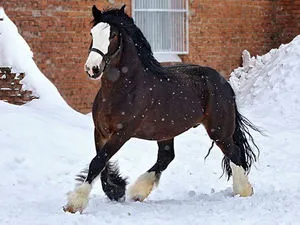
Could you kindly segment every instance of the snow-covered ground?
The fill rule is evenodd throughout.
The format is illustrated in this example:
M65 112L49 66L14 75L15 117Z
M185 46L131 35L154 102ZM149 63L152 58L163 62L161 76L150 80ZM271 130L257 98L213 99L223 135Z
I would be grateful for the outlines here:
M13 66L15 70L25 72L27 77L23 80L26 88L32 90L41 98L22 106L16 106L0 101L0 188L0 225L71 224L244 224L299 224L300 198L300 154L298 142L300 135L300 35L290 43L261 57L251 58L244 54L244 67L235 70L230 81L236 92L241 112L257 125L264 129L267 137L252 133L261 150L260 161L251 169L250 178L255 190L253 197L241 198L232 196L231 181L227 182L225 177L220 179L222 154L218 148L214 147L211 154L205 162L204 158L211 143L203 128L192 129L175 139L176 157L167 170L163 173L159 187L143 203L126 201L122 203L110 202L101 190L100 182L95 184L89 205L83 214L65 214L61 208L66 202L66 193L74 188L74 176L87 165L94 154L92 117L75 112L64 102L54 86L46 79L33 62L30 48L18 33L16 28L0 8L0 17L5 18L0 23L0 65ZM134 182L137 177L153 165L156 159L157 148L155 142L133 139L128 142L114 158L118 160L122 174L129 177L129 183ZM14 49L18 49L18 54L14 54Z

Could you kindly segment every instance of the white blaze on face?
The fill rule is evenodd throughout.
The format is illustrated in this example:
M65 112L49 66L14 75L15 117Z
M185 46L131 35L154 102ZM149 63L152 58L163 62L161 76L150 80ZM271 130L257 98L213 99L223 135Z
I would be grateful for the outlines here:
M92 46L92 48L95 48L99 50L105 54L107 54L109 45L110 43L109 39L110 33L110 25L106 23L99 23L91 29L91 33L93 41ZM94 75L93 70L92 72L93 67L100 67L100 64L103 58L101 55L95 52L91 51L87 59L85 66L85 71L87 71L91 76Z

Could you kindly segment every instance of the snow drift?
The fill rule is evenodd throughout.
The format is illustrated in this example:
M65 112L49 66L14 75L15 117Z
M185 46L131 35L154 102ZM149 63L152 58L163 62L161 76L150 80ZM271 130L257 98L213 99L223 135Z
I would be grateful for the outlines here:
M298 126L300 121L299 113L300 109L300 35L299 35L289 44L282 45L277 49L273 49L268 53L262 56L250 57L250 54L246 51L243 52L243 67L238 68L233 71L230 78L230 82L236 93L239 105L243 107L247 107L260 114L266 117L272 117L276 118L290 127ZM271 115L277 115L275 117Z

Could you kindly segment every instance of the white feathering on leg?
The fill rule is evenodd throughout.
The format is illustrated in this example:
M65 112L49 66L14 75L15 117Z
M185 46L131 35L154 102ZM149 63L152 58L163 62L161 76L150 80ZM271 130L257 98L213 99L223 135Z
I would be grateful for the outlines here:
M128 193L129 197L133 200L138 201L142 201L146 198L147 198L150 193L152 190L155 183L158 183L157 177L155 173L156 172L147 172L138 177L138 178L134 184L129 188Z
M242 197L244 197L251 196L253 193L253 189L249 181L244 169L240 166L235 165L234 163L230 162L230 166L232 170L233 185L233 189L234 195L238 195Z
M67 205L64 208L64 210L69 212L74 213L78 211L81 212L85 209L88 203L89 199L89 195L91 191L92 187L92 185L88 183L84 183L77 187L76 187L74 191L72 192L67 193L67 197L68 201Z

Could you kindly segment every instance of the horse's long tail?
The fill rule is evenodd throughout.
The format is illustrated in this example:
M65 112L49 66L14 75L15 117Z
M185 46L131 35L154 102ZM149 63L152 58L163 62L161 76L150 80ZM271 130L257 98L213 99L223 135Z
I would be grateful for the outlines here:
M251 167L253 163L257 161L259 156L260 151L253 138L251 134L250 135L250 130L249 128L262 134L264 133L257 127L253 124L245 117L238 112L237 107L235 107L235 112L236 116L235 123L235 130L233 136L233 140L235 145L237 145L240 149L241 163L246 172L249 173ZM223 161L222 159L223 170L227 172L226 173L229 179L232 174L231 168L230 165L230 161L228 157L224 156ZM254 151L256 148L257 152L257 156Z

